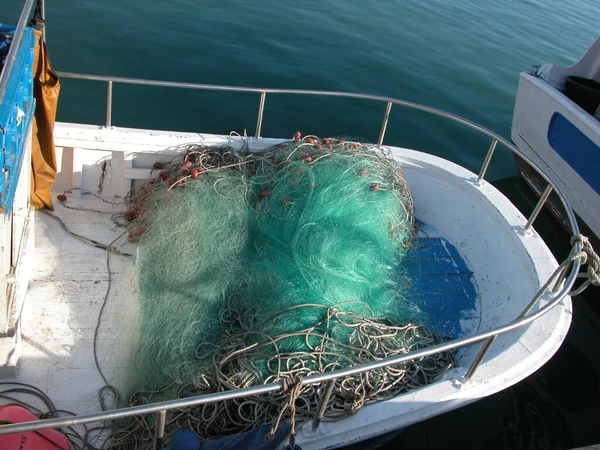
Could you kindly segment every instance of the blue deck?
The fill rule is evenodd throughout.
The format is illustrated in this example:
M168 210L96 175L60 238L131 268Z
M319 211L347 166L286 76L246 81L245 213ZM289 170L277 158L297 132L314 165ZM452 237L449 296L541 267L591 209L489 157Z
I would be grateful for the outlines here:
M408 287L405 295L421 309L427 316L427 323L431 328L445 336L456 337L463 335L461 327L461 319L467 317L472 318L476 305L477 295L472 276L472 272L455 247L444 238L436 237L419 237L407 254L402 268Z

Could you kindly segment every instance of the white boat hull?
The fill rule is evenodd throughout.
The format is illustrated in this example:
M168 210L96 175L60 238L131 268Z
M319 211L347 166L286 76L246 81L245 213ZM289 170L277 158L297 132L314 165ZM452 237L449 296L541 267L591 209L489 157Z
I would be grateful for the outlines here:
M524 231L526 219L500 192L487 182L478 183L476 175L448 161L412 150L389 147L390 152L401 164L416 205L416 216L454 245L472 270L477 292L477 305L461 319L462 330L467 335L491 329L515 320L556 268L557 262L535 230ZM98 411L97 393L103 384L94 366L92 344L96 321L107 281L106 252L92 249L69 236L48 217L38 212L36 216L36 256L33 276L23 317L24 336L18 381L30 383L44 389L59 407L83 414ZM464 384L461 380L480 348L477 344L459 352L459 366L448 372L441 381L390 400L366 406L350 417L334 422L322 422L314 432L310 423L298 424L297 442L303 449L339 447L393 431L460 407L513 385L541 367L559 348L569 328L572 313L570 297L566 297L561 304L525 328L510 332L498 338L472 379ZM57 123L55 134L60 172L55 187L56 193L76 186L96 193L103 160L109 162L101 196L123 196L138 179L147 179L154 161L170 158L179 146L188 143L221 144L229 142L229 137L222 136L111 128ZM98 340L100 363L116 386L126 373L130 347L136 340L137 290L134 265L131 260L113 258L113 283ZM74 231L108 243L121 232L113 229L109 216L66 209L59 204L55 212ZM111 206L92 197L74 195L68 199L70 205L111 210ZM259 149L282 141L271 139L249 139L250 149ZM124 244L123 251L136 251L131 244ZM235 138L230 142L238 147L242 140ZM549 301L543 296L539 308Z
M600 164L600 122L582 109L553 86L544 80L523 72L519 79L519 85L514 109L511 139L520 150L547 173L563 192L573 210L596 236L600 236L600 175L598 171ZM590 144L583 146L577 145L574 139L563 138L565 143L556 143L555 132L557 119L569 124L580 133L582 139L587 139ZM569 131L557 131L566 135Z

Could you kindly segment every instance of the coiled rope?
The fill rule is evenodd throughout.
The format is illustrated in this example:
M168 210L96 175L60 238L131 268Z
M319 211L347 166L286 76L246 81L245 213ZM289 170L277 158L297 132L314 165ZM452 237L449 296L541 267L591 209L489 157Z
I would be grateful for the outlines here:
M323 394L324 385L301 385L302 378L413 351L441 343L443 338L421 325L412 324L396 325L388 317L368 317L343 309L346 305L331 307L315 304L306 304L292 307L266 318L249 311L223 310L221 314L222 334L219 344L202 344L198 346L197 355L198 359L207 361L206 369L198 374L192 383L182 383L175 380L155 391L135 392L127 406L153 403L164 396L172 397L174 392L179 398L248 387L255 385L280 381L285 385L283 391L246 398L234 399L168 412L165 431L167 437L180 428L189 428L204 440L242 432L272 422L271 437L281 422L291 423L291 445L294 441L296 422L314 418ZM336 380L325 411L324 420L337 420L351 415L366 404L390 399L406 391L424 386L441 378L445 372L457 363L452 352L443 352L425 358L346 377ZM130 421L114 431L106 448L128 448L151 449L154 423L150 417L139 417ZM298 310L308 313L315 308L325 310L324 318L312 327L295 332L273 334L282 315ZM305 341L306 351L286 351L286 348L296 348L297 339ZM368 305L362 304L368 314Z
M582 235L576 235L571 238L571 244L573 247L572 253L575 253L575 246L576 242L580 242L582 247L581 251L573 255L570 259L573 261L576 259L581 259L581 265L587 264L587 271L579 276L585 278L585 280L579 287L571 291L568 295L577 295L584 291L589 285L600 286L600 257L594 251L590 243L588 238Z

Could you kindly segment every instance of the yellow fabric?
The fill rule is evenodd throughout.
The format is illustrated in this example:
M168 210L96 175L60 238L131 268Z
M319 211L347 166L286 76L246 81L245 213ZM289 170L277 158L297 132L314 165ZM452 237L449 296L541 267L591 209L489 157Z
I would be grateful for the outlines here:
M53 133L60 87L58 77L51 67L46 46L41 37L41 31L36 31L36 42L33 67L33 87L36 100L36 110L32 125L32 169L31 206L36 209L47 207L53 211L51 188L56 178L57 169Z

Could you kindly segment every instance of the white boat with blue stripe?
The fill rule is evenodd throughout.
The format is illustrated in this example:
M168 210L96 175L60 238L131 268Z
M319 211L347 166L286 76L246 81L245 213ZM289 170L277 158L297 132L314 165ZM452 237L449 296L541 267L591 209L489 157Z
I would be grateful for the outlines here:
M536 68L531 73L521 72L514 111L511 139L518 148L545 171L552 180L560 187L585 228L590 230L596 237L600 236L600 37L589 48L579 61L568 67L560 67L550 63ZM541 196L545 187L538 176L517 159L523 179ZM552 198L550 204L554 213L566 224L565 212Z

